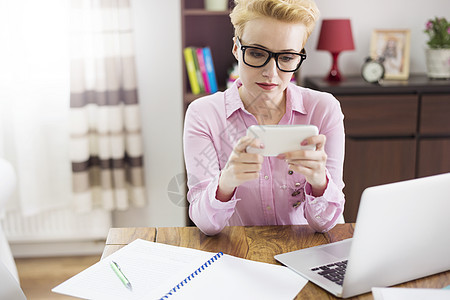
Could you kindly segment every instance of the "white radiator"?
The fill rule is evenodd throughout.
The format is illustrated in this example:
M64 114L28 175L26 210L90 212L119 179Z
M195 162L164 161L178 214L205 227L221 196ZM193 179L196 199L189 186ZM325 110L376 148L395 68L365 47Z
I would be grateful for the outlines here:
M91 212L82 214L76 213L68 208L52 210L31 216L22 216L20 212L7 212L1 222L2 227L9 242L14 256L19 257L64 255L76 255L99 254L103 249L108 232L112 224L112 220L111 213L103 210L95 210Z

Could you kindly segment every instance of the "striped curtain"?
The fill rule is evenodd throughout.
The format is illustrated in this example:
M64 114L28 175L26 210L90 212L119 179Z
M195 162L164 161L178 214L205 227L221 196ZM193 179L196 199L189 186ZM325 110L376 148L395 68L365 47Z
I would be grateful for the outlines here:
M137 93L137 85L130 2L126 0L70 0L70 17L71 38L70 42L71 56L70 101L71 155L73 178L73 187L76 210L83 212L98 208L109 210L125 210L131 206L144 206L146 198L145 194L143 160L143 148L141 131L140 112Z

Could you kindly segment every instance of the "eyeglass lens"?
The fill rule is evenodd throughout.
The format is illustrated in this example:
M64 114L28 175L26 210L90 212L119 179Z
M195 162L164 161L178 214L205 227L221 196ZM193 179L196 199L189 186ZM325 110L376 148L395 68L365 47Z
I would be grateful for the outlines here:
M262 49L250 47L246 47L243 52L244 52L244 62L249 65L255 67L261 67L267 63L271 56L271 52ZM278 68L283 71L288 71L286 72L294 71L298 68L300 63L302 59L301 55L294 53L279 53L274 55L276 55Z

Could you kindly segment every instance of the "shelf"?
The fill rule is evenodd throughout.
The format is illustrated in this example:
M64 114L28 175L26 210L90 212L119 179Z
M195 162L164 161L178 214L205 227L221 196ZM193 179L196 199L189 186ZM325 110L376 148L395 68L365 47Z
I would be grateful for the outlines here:
M219 91L224 91L228 80L228 70L232 67L235 62L235 58L232 53L234 29L231 23L229 15L233 6L233 1L228 0L228 9L223 11L213 11L205 9L204 0L181 0L182 8L181 13L182 25L182 47L209 47L211 51L214 68ZM184 62L183 69L183 102L185 109L193 101L197 99L209 95L205 93L194 95L191 90Z
M230 11L210 11L203 9L187 9L182 13L186 16L226 16L230 14Z
M195 94L189 92L184 95L184 104L187 105L188 105L195 100L202 97L207 96L212 94L207 93ZM218 92L227 90L226 89L226 87L219 87L219 88Z
M434 80L430 79L424 74L411 74L408 80L403 81L393 80L386 80L379 84L371 84L364 81L360 75L348 76L341 82L335 83L331 83L325 80L321 77L306 77L304 80L305 86L318 90L325 91L337 95L345 94L346 95L371 94L403 94L407 93L411 94L422 93L450 93L450 80Z

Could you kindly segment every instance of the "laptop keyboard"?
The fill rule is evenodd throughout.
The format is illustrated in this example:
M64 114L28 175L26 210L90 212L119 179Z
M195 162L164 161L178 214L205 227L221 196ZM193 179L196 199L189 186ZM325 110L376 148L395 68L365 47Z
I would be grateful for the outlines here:
M342 286L347 265L347 260L337 262L325 265L312 268L311 271L313 271L320 275L337 284Z

